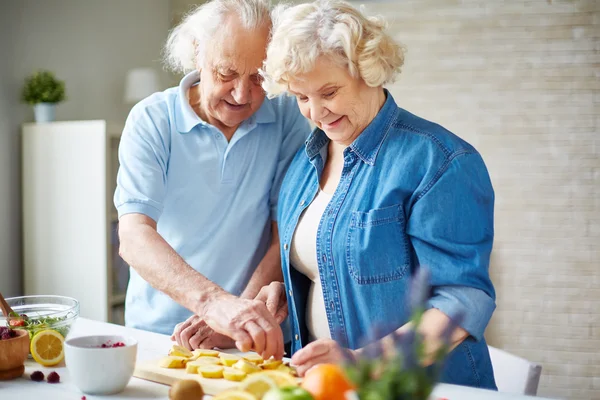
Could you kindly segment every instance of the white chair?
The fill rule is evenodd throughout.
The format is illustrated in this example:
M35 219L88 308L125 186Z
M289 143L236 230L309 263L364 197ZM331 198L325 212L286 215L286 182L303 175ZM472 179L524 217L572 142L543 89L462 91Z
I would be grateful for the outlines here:
M488 346L497 386L499 392L535 396L537 392L542 368L541 365L533 363L523 358L511 354L507 352L494 347Z

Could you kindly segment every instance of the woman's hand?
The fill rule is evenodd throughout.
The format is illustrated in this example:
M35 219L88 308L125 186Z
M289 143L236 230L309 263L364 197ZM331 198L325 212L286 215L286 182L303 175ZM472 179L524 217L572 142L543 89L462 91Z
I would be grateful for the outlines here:
M288 314L287 298L286 296L284 283L280 282L273 282L266 286L262 287L260 291L255 298L255 299L265 303L266 306L269 311L274 317L278 324L280 324L287 318Z
M294 354L291 359L291 365L295 366L299 376L303 376L309 369L318 364L329 363L339 364L356 357L355 351L340 347L333 339L319 339L313 342L312 342Z

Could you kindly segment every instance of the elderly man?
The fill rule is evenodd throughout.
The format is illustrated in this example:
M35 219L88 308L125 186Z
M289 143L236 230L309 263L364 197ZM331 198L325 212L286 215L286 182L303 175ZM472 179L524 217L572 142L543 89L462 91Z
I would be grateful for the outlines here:
M189 348L236 347L243 351L253 349L265 357L283 356L283 336L279 325L287 315L287 309L277 310L266 306L279 302L255 299L263 285L282 280L277 225L275 221L278 190L285 171L311 129L292 98L265 100L258 71L264 59L271 26L269 2L258 0L213 0L193 10L171 34L165 49L167 63L175 70L189 72L178 86L153 95L136 105L128 117L119 148L120 165L114 202L119 214L120 255L132 268L126 303L126 326L172 335L181 344Z

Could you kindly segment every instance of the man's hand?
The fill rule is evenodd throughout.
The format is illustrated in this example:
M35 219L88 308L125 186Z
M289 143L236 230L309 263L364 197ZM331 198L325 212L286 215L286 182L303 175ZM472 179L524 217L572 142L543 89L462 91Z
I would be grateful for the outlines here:
M253 350L266 359L273 356L277 359L282 359L284 351L283 335L278 323L268 310L264 302L256 300L241 299L228 293L222 292L211 301L205 304L202 311L199 315L206 323L211 328L216 332L230 337L235 340L236 347L243 352Z
M288 314L287 298L286 296L284 283L280 282L272 282L272 283L262 288L255 299L265 303L268 310L274 317L278 324L280 324L287 318Z
M309 369L318 364L329 363L339 364L345 361L349 358L355 358L355 351L342 348L333 339L319 339L313 342L312 342L294 354L291 359L291 365L295 366L299 376L303 376Z

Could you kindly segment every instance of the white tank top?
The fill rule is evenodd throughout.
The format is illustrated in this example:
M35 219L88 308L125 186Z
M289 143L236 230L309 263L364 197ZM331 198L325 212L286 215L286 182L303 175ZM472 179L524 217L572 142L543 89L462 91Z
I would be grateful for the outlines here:
M331 338L325 307L322 288L318 269L317 258L316 242L318 227L322 216L328 204L333 196L320 190L312 202L303 212L298 223L292 239L290 251L290 260L292 267L304 275L312 281L309 291L306 307L306 324L308 329L310 341L323 338Z

